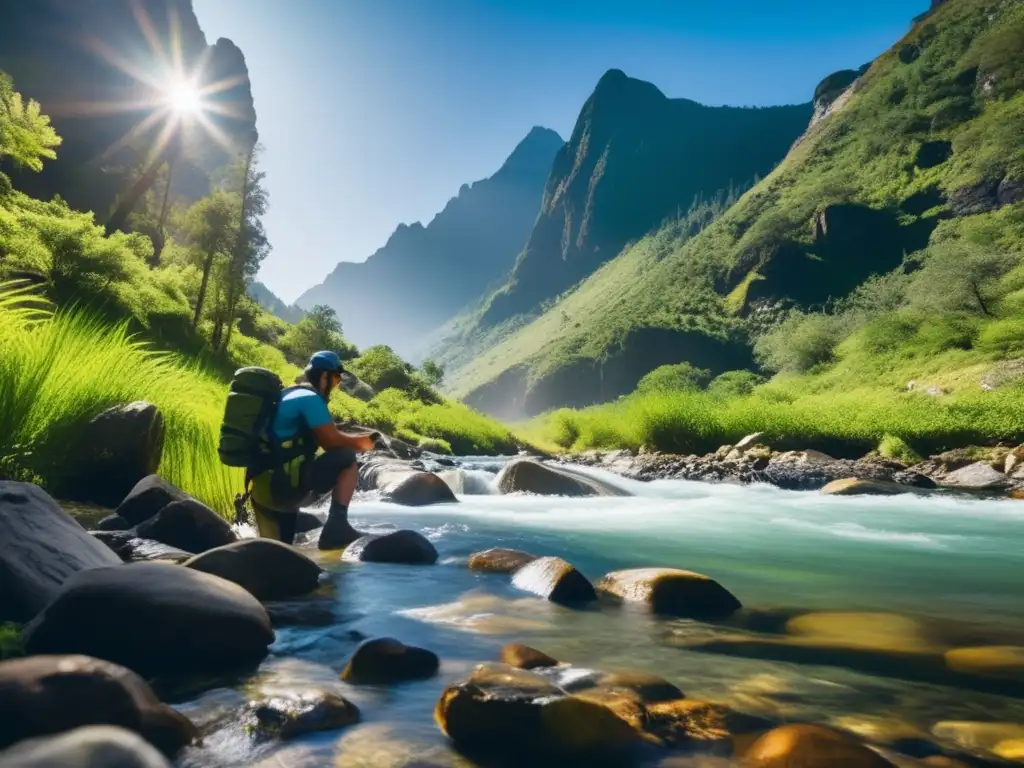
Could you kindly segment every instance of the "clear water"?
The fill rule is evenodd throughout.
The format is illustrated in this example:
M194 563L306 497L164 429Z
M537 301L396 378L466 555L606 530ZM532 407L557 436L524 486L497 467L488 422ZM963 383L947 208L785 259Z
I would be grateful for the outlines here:
M500 462L467 460L462 469L474 475L458 504L406 509L365 496L354 501L351 514L357 527L374 531L408 527L424 533L439 549L439 563L425 567L341 563L308 549L331 573L325 590L339 620L329 627L279 629L272 653L258 673L238 687L209 692L179 707L201 723L212 723L250 696L315 688L343 694L362 708L363 724L284 745L256 746L229 717L211 728L205 746L182 761L188 766L269 765L469 765L451 753L432 720L433 706L444 686L466 675L480 661L493 660L505 642L521 641L581 667L644 669L670 679L692 697L713 699L784 720L832 721L880 717L905 721L926 731L942 720L1024 721L1024 701L865 675L848 670L702 654L679 648L677 640L717 634L723 630L691 621L655 619L635 609L608 608L580 611L561 608L513 589L507 576L469 573L464 562L472 552L497 546L565 557L592 580L619 567L666 566L695 570L713 576L749 606L894 613L951 620L972 627L985 641L1024 644L1024 502L933 496L836 498L774 489L668 481L643 484L603 475L636 494L625 498L574 499L487 494L487 481ZM433 680L385 688L355 688L339 682L338 674L361 636L391 636L435 651L442 660L441 674Z

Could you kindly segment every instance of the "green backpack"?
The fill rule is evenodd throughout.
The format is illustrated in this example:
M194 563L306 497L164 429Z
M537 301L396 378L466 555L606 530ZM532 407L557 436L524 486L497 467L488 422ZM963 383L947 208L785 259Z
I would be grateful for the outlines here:
M218 452L222 464L233 467L244 467L257 471L270 467L278 453L277 444L271 431L278 404L285 389L279 377L268 369L257 367L245 367L236 371L230 385L219 438Z

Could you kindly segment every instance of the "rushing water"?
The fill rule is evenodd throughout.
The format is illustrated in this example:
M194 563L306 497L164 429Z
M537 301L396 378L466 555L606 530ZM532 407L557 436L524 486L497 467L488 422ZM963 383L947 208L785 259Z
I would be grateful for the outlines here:
M465 493L458 504L419 508L397 507L367 495L356 498L351 511L355 526L374 532L411 527L431 539L441 554L437 565L425 567L341 563L308 549L330 572L321 599L330 599L338 622L322 628L280 628L271 654L258 673L237 688L213 690L179 707L201 723L212 723L249 697L312 688L340 693L360 706L364 723L341 731L316 735L287 745L257 746L228 718L183 762L190 766L265 765L461 765L431 720L433 706L444 686L466 675L480 661L493 660L505 642L521 641L581 667L644 669L670 679L692 697L712 699L780 719L847 723L874 718L899 719L927 731L943 720L1024 721L1024 701L862 674L848 670L704 654L678 647L683 641L722 631L693 621L655 619L631 607L569 610L514 590L507 576L469 573L464 562L472 552L497 546L565 557L592 580L613 569L644 566L678 567L707 573L749 605L814 610L888 612L969 625L986 642L1024 644L1024 503L949 496L833 497L773 489L672 481L637 483L595 472L634 493L631 497L573 499L485 493L500 462L479 460L462 464ZM436 651L442 660L441 674L433 680L383 688L354 688L337 680L347 657L363 636L389 636Z

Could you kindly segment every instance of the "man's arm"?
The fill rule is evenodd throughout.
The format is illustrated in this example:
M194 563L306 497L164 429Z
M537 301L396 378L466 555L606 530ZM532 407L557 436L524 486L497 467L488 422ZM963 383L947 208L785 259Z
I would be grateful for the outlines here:
M375 449L375 441L368 435L348 435L342 432L332 422L311 429L319 447L325 450L329 450L333 448L347 448L359 452L371 451Z

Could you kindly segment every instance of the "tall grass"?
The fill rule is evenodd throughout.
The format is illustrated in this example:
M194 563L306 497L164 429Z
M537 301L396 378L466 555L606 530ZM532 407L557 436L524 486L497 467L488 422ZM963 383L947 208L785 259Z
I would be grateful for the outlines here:
M782 449L819 449L840 457L857 457L878 447L884 440L890 446L897 440L922 455L970 445L988 445L1000 440L1024 442L1024 391L1016 389L974 393L938 398L922 394L865 389L793 396L780 389L765 388L750 396L721 398L705 392L685 392L636 394L612 403L581 410L563 409L541 416L524 427L521 434L540 443L575 450L594 448L649 448L670 453L701 454L735 442L752 432L764 432L768 441Z
M107 408L141 399L157 404L164 416L167 431L159 474L224 514L231 513L235 493L241 489L241 472L224 467L217 456L217 438L226 390L225 383L174 355L154 351L130 335L126 323L111 327L106 319L73 307L49 315L31 304L25 291L9 285L0 288L0 476L37 481L57 496L67 493L77 455L89 446L88 421Z

